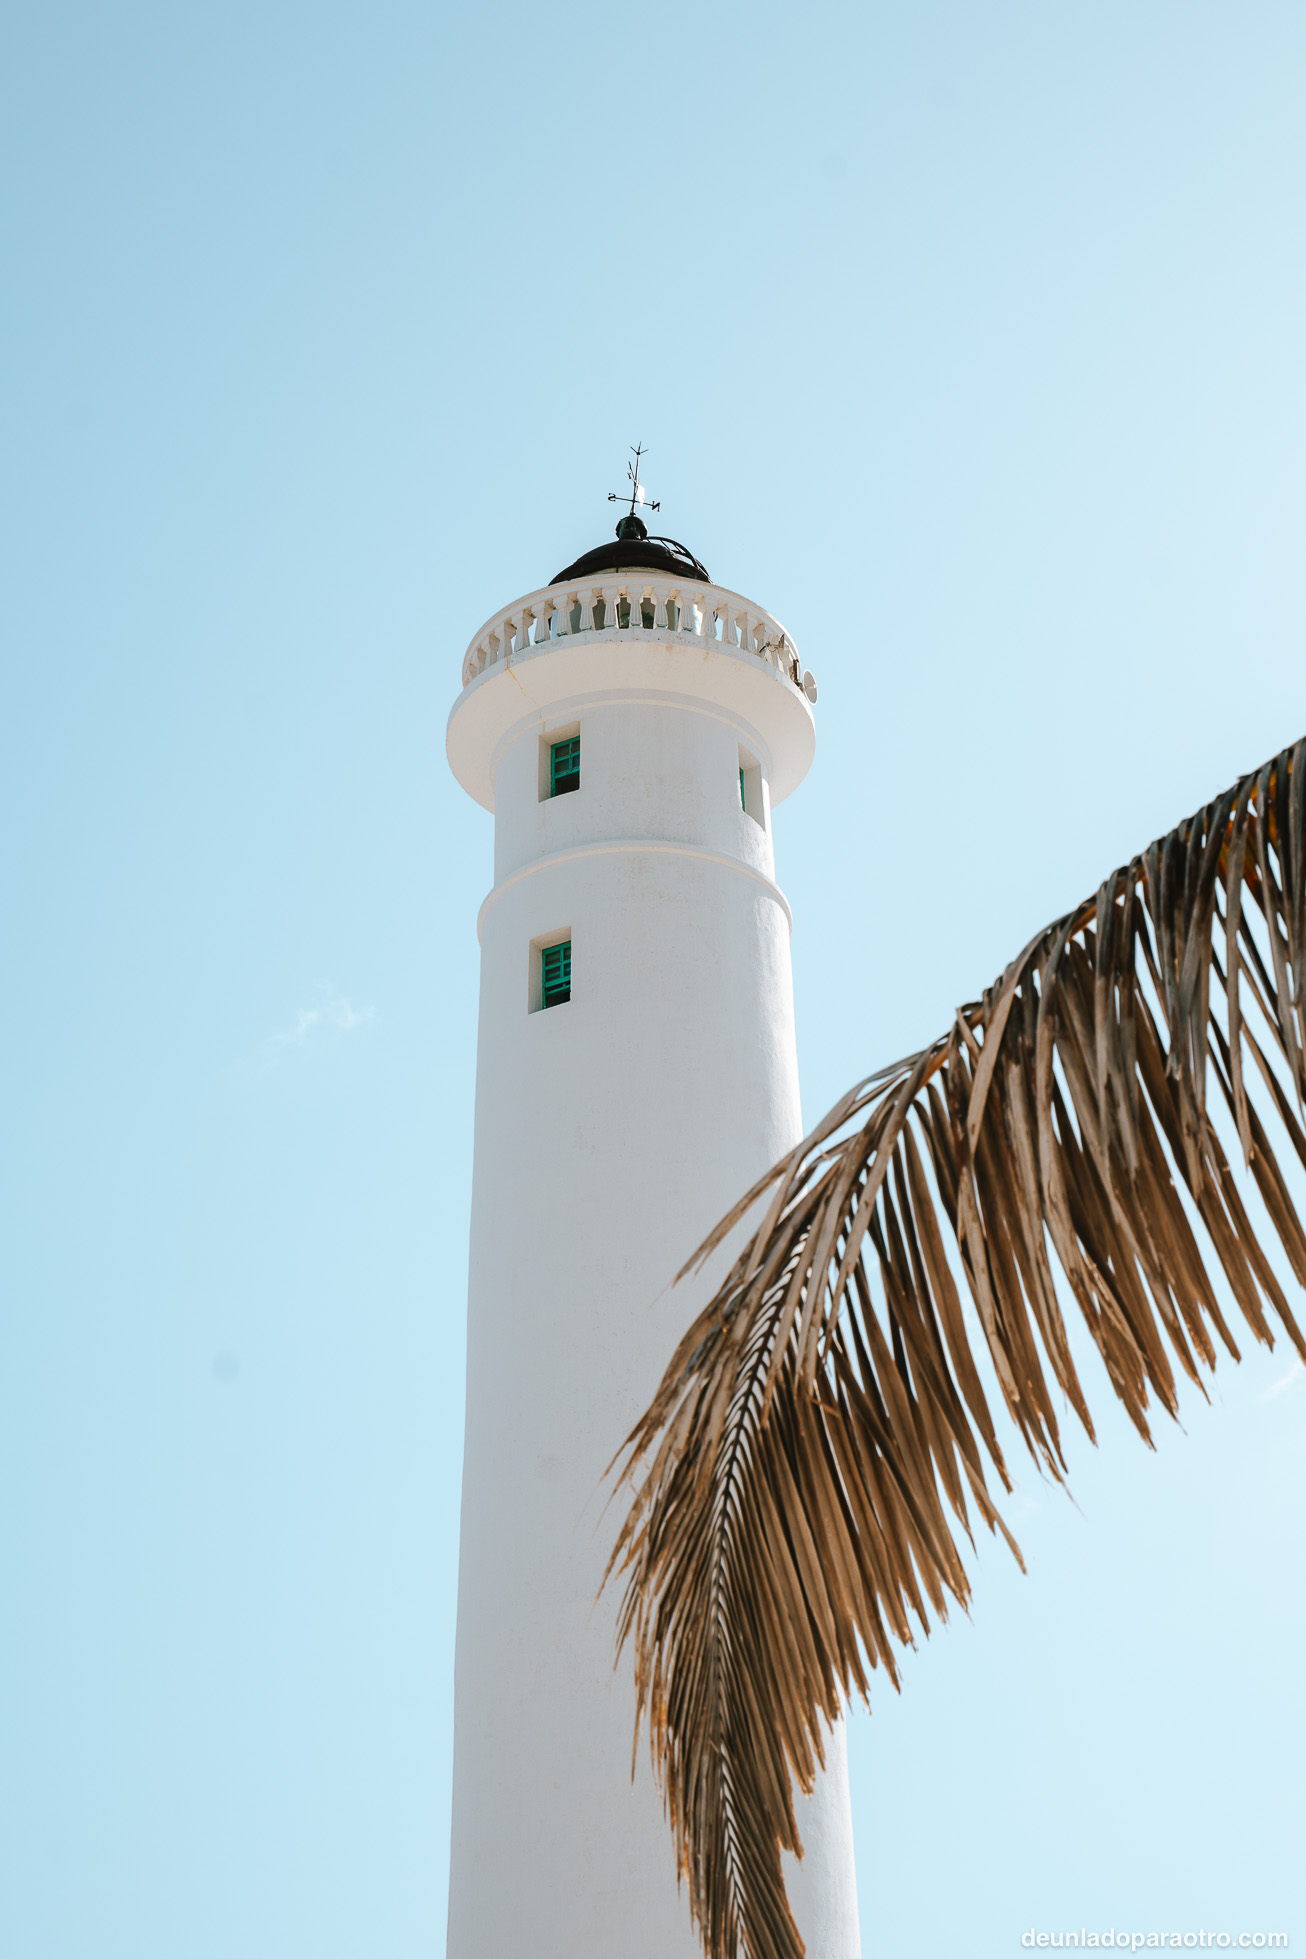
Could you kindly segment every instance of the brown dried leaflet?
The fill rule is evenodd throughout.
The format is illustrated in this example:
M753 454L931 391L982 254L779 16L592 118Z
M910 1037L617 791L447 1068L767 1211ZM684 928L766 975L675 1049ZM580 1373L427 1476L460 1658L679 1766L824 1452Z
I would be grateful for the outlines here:
M1274 1315L1304 1358L1306 1343L1246 1210L1207 1105L1213 1086L1295 1279L1306 1286L1306 1240L1267 1133L1306 1159L1301 1107L1306 1096L1306 740L1247 777L1106 880L1094 897L1041 933L934 1045L861 1083L725 1217L685 1270L694 1270L765 1197L765 1214L714 1297L686 1334L629 1445L623 1473L637 1491L608 1570L626 1576L619 1637L633 1645L640 1723L646 1718L682 1875L708 1959L796 1959L803 1949L783 1888L781 1850L800 1851L791 1788L811 1789L826 1725L879 1664L897 1684L895 1649L969 1593L958 1542L973 1510L1019 1554L996 1509L985 1476L1012 1486L971 1344L982 1336L1002 1406L1042 1470L1064 1477L1057 1407L1063 1396L1092 1436L1092 1417L1071 1354L1053 1270L1082 1314L1114 1389L1145 1440L1152 1398L1174 1416L1177 1369L1199 1384L1219 1347L1240 1356L1211 1276L1213 1259L1252 1337L1272 1345ZM963 1272L975 1311L965 1316L953 1267Z

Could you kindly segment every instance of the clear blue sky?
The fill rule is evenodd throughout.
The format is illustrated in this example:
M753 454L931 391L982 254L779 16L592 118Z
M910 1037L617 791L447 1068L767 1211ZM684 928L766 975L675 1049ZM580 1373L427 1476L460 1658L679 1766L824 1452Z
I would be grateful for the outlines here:
M443 1953L478 904L491 879L491 826L446 773L442 734L467 639L484 617L605 535L628 444L643 439L664 526L785 621L821 685L817 766L776 826L780 878L793 904L800 1052L809 1120L858 1074L924 1042L1044 923L1212 792L1306 729L1306 14L1287 4L732 7L64 6L11 7L0 30L4 359L0 385L0 624L5 654L5 1200L0 1387L0 1950L18 1959L416 1959ZM1282 1349L1229 1370L1150 1457L1103 1405L1102 1449L1073 1446L1074 1505L1027 1475L1012 1510L1031 1575L984 1548L972 1618L931 1640L851 1730L866 1955L1014 1955L1029 1925L1288 1930L1305 1943L1306 1384Z

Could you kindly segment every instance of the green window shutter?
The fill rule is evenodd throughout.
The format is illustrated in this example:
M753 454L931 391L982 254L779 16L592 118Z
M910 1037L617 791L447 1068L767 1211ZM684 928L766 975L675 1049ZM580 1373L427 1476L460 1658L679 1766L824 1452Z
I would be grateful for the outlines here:
M550 795L555 796L578 790L580 786L580 740L578 736L552 744L550 762Z
M739 770L739 793L741 808L746 811L745 782L744 771L741 766Z
M571 996L571 941L543 949L541 956L542 962L542 984L543 1004L545 1008L568 1002Z

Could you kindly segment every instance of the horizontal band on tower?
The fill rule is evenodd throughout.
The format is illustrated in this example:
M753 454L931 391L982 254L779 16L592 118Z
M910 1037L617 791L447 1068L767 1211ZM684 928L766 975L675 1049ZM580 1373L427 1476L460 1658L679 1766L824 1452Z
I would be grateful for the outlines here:
M594 856L647 853L673 855L720 866L739 872L757 884L781 908L792 933L792 911L783 893L773 881L740 860L725 853L670 840L646 839L615 839L576 846L545 855L518 869L493 888L482 903L477 918L477 940L481 942L483 920L490 907L503 893L532 875L549 868Z

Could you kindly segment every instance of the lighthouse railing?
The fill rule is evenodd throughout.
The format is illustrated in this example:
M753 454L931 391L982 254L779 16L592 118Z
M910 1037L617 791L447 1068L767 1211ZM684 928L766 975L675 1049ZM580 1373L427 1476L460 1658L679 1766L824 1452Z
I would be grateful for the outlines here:
M739 649L763 659L796 688L802 685L802 667L792 640L778 620L746 598L725 588L693 581L645 580L636 572L622 572L577 584L549 586L526 596L492 616L471 640L462 664L464 687L495 666L544 644L585 633L618 641L634 636L686 635L697 641Z

